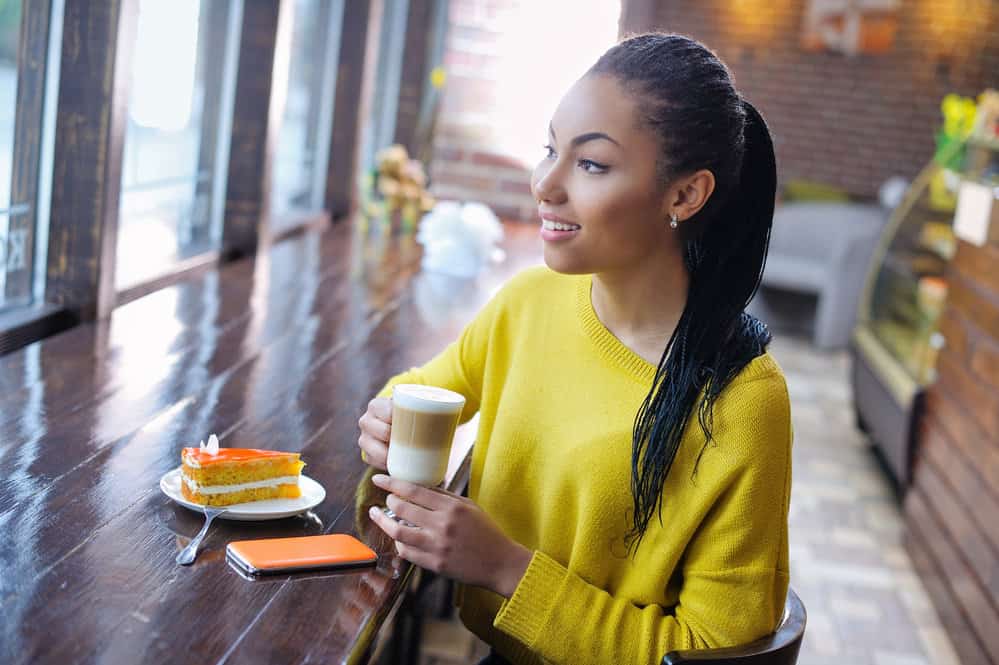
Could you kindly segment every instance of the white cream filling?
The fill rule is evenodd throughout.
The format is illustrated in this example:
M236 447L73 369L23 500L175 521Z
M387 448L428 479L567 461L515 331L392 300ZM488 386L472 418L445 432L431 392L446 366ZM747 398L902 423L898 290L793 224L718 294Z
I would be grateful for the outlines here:
M197 482L186 475L182 474L183 481L192 492L209 495L229 493L252 489L268 487L275 487L279 485L293 484L298 485L300 476L292 476L278 477L245 483L228 485L208 485L200 486Z

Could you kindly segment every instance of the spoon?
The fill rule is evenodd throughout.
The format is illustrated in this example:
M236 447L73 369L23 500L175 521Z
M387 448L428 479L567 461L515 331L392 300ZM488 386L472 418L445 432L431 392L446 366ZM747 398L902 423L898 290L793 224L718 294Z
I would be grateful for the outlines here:
M214 519L228 510L227 508L216 508L204 507L204 511L206 519L202 528L199 532L181 552L176 556L176 562L181 565L189 565L194 562L197 555L197 551L209 528Z

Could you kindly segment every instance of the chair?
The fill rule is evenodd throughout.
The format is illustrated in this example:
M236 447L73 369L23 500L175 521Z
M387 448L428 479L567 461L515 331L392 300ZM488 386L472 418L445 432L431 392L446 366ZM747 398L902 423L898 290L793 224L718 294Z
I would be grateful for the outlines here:
M775 632L768 636L742 646L712 649L675 651L670 652L663 658L662 665L679 665L687 663L702 665L795 665L806 625L806 613L803 603L789 587L783 617Z
M855 323L857 307L866 278L887 214L881 207L867 204L815 202L795 202L781 205L775 210L767 262L762 278L762 286L819 296L815 320L814 343L820 349L842 348L847 345ZM762 290L757 295L756 311L762 313L766 321L766 299L771 295Z

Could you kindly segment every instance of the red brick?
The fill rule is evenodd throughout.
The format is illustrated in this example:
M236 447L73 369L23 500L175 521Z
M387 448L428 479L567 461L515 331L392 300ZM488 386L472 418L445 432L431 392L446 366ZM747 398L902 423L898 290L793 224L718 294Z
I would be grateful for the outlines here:
M977 424L994 440L999 441L999 392L988 385L984 385L964 367L953 360L948 354L944 353L938 359L939 384L941 389L948 392L974 419Z
M975 346L970 359L970 367L979 379L999 391L999 343L992 339L980 338Z
M458 148L444 147L435 147L433 154L433 159L436 161L451 162L460 162L464 156L464 151Z
M978 286L989 290L999 299L999 248L988 245L978 247L959 240L958 250L953 262L954 268Z
M949 307L940 319L940 331L946 341L947 354L960 363L965 363L970 356L969 331L967 322L962 315Z
M523 218L523 213L518 207L501 204L492 204L487 202L491 210L500 218L506 220L518 220Z
M504 180L500 182L500 191L514 193L519 193L531 196L532 193L529 180L529 176L525 174L525 178L522 180L514 181Z
M529 167L519 160L509 156L495 153L477 152L471 154L470 160L473 164L512 168L521 169L525 169Z
M999 339L999 298L995 298L980 290L977 286L967 282L961 275L952 272L948 296L949 305L962 314L986 335L994 339Z
M484 192L495 190L495 181L491 178L470 175L459 173L452 171L444 171L437 174L434 179L434 185L456 186Z

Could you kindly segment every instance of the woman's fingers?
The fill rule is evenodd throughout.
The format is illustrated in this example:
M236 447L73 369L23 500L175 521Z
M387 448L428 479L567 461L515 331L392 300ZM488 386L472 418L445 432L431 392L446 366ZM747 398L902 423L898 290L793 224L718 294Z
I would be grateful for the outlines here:
M366 463L381 470L387 470L387 458L388 446L372 437L368 434L362 433L358 440L358 445L361 449L363 458Z
M388 516L378 507L372 507L369 511L369 515L374 523L391 538L395 541L421 550L428 549L432 544L428 535L424 530L416 526L393 519Z
M403 499L393 494L389 494L386 498L386 506L393 511L394 514L401 519L421 527L429 526L434 523L434 519L433 512Z
M391 423L392 419L392 401L388 398L373 398L368 405L368 411L376 418L387 423Z
M362 460L372 466L382 470L387 470L387 445L390 439L391 427L391 400L384 398L375 398L369 402L367 410L357 422L361 432L358 441L358 446L360 447Z
M376 486L409 502L415 504L431 511L442 510L452 503L461 499L452 494L439 490L427 488L390 476L378 474L372 477L372 481Z
M391 426L390 423L378 417L369 410L362 415L358 422L361 431L367 433L376 439L387 443L390 439Z
M441 573L443 568L444 562L439 556L426 551L397 541L395 546L396 550L400 557L424 569L437 573Z

